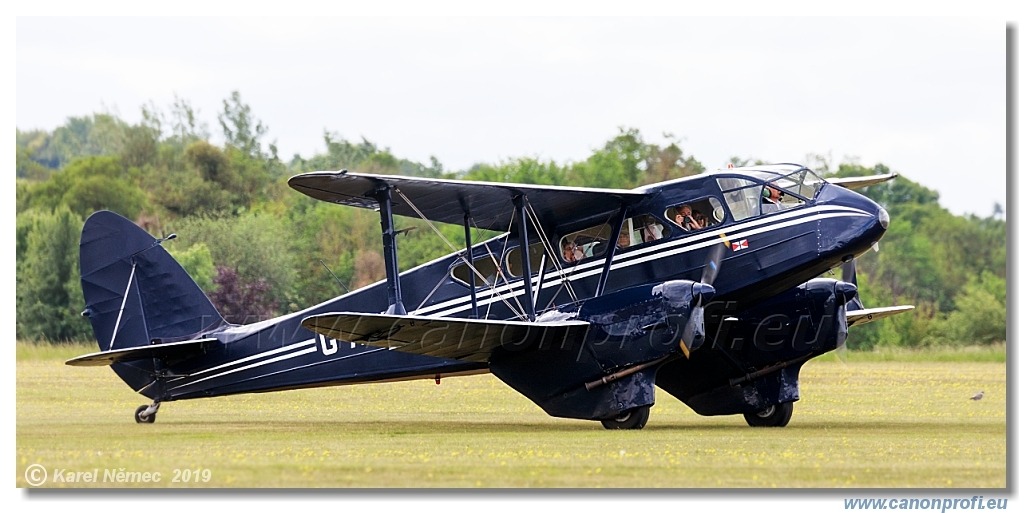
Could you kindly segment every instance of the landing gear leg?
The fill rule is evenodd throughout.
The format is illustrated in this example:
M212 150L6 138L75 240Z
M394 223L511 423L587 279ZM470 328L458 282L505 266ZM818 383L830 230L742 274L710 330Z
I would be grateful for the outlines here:
M650 406L643 406L623 413L616 417L611 419L606 419L601 421L602 425L607 429L633 429L638 430L643 428L649 418L650 410Z
M151 405L143 405L137 408L135 412L135 421L138 423L154 423L156 419L156 414L160 406L160 402L156 401Z
M754 427L785 427L791 419L793 412L793 402L788 402L770 406L764 410L754 413L745 413L744 417L749 426Z

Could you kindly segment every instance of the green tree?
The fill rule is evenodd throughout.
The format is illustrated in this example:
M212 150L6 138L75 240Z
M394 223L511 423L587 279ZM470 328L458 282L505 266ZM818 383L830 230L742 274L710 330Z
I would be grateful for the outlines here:
M282 309L280 313L298 308L299 304L295 301L299 250L294 237L281 218L272 215L247 213L239 216L207 217L192 217L175 221L172 230L180 236L176 240L190 245L202 243L209 249L215 267L229 269L236 273L240 286L244 289L250 284L263 280L267 287L268 303Z
M232 168L226 155L217 147L205 141L196 141L185 147L185 156L190 166L196 170L201 178L205 181L213 182L224 188L231 190L237 189L240 178L237 172Z
M201 290L208 294L214 292L215 288L215 284L214 280L216 273L212 254L209 248L205 243L200 242L190 246L186 249L182 250L168 251L189 275Z
M238 91L232 91L230 98L222 101L223 111L217 116L224 134L227 145L238 149L247 155L258 158L264 157L260 140L267 132L267 127L259 120L253 117L251 107L243 102Z
M936 324L935 331L939 340L950 345L972 345L981 344L988 345L1006 342L1006 280L986 271L969 282L957 296L955 302L956 307L947 317Z
M535 158L529 158L525 157L502 162L496 165L477 165L464 176L466 180L511 183L518 183L548 185L564 185L566 181L566 174L564 169L552 161L542 162Z
M29 185L19 192L17 210L21 212L31 208L51 210L61 205L67 205L80 216L84 217L96 210L107 209L115 211L129 218L136 218L142 210L148 208L148 200L144 192L132 182L132 176L115 155L101 157L86 157L75 160L63 169L55 173L47 180Z
M62 341L86 338L91 332L88 322L79 315L84 303L78 271L78 249L82 220L66 207L60 207L50 213L36 215L27 231L23 258L18 261L16 327L17 337L37 340Z

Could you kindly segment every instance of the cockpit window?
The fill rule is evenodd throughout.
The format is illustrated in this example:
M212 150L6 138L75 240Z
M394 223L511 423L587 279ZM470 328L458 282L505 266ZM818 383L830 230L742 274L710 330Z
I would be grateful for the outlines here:
M813 199L824 183L823 179L807 168L800 168L787 174L763 171L750 171L749 174L760 179L778 189L786 196L796 196L803 201Z
M765 186L749 179L734 177L725 177L716 179L722 189L727 205L735 220L740 220L757 215L771 213L803 205L817 194L825 181L806 168L801 168L786 175L764 171L747 172L752 176L764 180Z
M721 223L725 219L724 209L717 198L711 197L668 207L665 212L665 217L684 231L698 231Z
M795 194L809 200L814 198L823 185L824 180L808 169L804 168L785 177L785 179L792 184L788 190L791 194Z

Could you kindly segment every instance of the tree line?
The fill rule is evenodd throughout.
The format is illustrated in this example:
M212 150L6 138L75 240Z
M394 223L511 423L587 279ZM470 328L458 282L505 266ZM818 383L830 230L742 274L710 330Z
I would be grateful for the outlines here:
M527 157L477 164L466 170L448 171L435 156L427 163L409 161L366 139L352 141L330 132L323 133L324 151L308 157L296 154L285 162L274 144L264 142L269 130L235 91L222 104L216 120L225 143L211 144L210 128L188 101L177 97L169 106L143 105L141 121L133 125L107 112L72 118L54 130L17 130L16 186L17 338L60 342L91 338L91 328L79 314L83 305L78 273L78 241L85 217L104 208L121 213L157 237L175 232L181 236L166 246L230 322L248 322L300 309L384 278L384 267L379 247L379 220L376 213L314 201L287 188L287 177L307 171L347 169L360 172L553 185L628 188L705 172L705 165L683 151L680 141L668 134L661 143L650 142L636 129L624 128L581 161L563 164ZM870 306L910 303L918 306L914 312L857 328L850 336L849 347L1004 344L1006 337L1006 224L999 204L990 217L955 216L938 204L938 193L903 177L861 191L888 209L892 220L879 252L869 252L858 259L858 280L863 301ZM451 248L419 220L396 218L402 237L399 264L403 270L450 252ZM833 167L828 158L814 155L808 165L824 176L856 176L890 172L888 166L845 162ZM456 248L464 244L462 226L438 226ZM748 159L732 158L734 165L761 163ZM473 233L475 241L494 233Z

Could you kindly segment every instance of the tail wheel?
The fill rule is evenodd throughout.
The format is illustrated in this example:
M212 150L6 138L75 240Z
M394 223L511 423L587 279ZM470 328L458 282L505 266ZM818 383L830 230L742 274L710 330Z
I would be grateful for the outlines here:
M610 419L601 420L602 425L607 429L633 429L638 430L644 427L649 418L650 412L650 406L643 406L623 413L614 418Z
M769 406L764 410L754 413L745 413L744 417L749 426L754 427L785 427L789 422L793 413L793 402L788 402Z
M146 405L142 405L136 409L135 414L135 421L138 423L154 423L156 418L156 414L155 412L147 416L142 414L150 407Z

